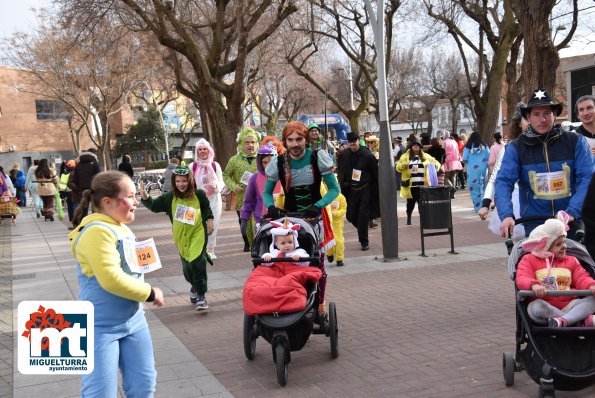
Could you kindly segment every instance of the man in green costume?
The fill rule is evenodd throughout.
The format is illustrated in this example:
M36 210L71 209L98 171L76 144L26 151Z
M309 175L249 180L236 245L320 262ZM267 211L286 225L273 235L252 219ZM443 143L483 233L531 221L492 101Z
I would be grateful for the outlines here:
M241 226L240 211L243 204L244 196L248 181L251 175L256 172L256 151L258 147L260 139L260 134L256 131L249 127L245 127L238 135L237 140L237 154L230 158L223 173L223 179L226 186L229 190L236 193L236 212L238 216L238 221ZM253 239L254 222L252 219L246 229L247 233L242 235L244 242L244 252L250 251L250 245Z

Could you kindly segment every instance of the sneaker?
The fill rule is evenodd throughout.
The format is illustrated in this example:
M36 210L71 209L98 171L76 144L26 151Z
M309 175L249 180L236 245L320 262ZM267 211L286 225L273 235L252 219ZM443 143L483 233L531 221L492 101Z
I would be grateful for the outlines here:
M369 224L369 228L371 228L372 229L377 227L378 225L372 221L370 221Z
M338 262L337 260L336 266L339 267L344 266L344 265L343 261L339 260Z
M190 301L192 304L196 304L198 300L198 296L197 293L194 288L191 288L190 293Z
M211 259L212 260L216 260L217 258L217 257L214 252L207 252L207 254Z
M208 309L208 304L205 296L203 294L198 300L196 307L196 311L200 311Z
M556 327L554 328L561 327L565 327L567 326L567 322L566 319L559 317L555 318L548 318L548 327Z
M334 261L334 257L333 255L329 255L328 257L327 255L328 262L331 263Z

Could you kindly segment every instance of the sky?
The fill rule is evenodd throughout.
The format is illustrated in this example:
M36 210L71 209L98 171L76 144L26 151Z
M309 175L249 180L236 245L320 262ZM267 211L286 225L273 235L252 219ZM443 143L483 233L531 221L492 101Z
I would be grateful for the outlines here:
M0 33L0 38L7 37L18 31L27 31L35 27L36 19L34 14L30 9L37 8L46 7L51 4L51 0L0 0ZM563 49L560 53L560 57L566 57L583 54L595 53L595 32L582 30L579 29L575 34L573 39L569 48ZM581 16L587 19L595 18L595 8L592 1L588 0L578 0L582 8L590 7ZM568 26L570 16L557 18L557 25ZM557 33L557 42L567 32L561 31Z
M17 31L26 31L35 26L35 17L30 8L40 8L47 5L51 1L47 0L0 0L0 8L3 12L0 12L0 37L5 37L10 35Z

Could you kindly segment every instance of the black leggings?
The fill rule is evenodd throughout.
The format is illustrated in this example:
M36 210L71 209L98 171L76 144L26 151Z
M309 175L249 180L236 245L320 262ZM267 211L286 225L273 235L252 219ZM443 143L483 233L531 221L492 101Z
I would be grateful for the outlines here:
M418 186L414 186L410 188L412 197L407 199L406 208L408 218L409 216L410 218L417 202L418 206L418 212L419 210L419 206L420 190Z

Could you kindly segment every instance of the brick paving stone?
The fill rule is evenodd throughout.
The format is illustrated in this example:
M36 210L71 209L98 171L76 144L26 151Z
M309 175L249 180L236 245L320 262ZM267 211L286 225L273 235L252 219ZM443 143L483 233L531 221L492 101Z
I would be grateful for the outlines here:
M9 398L13 397L13 374L14 362L12 310L12 296L11 231L12 225L8 224L4 222L0 222L0 326L0 397Z
M189 329L185 326L192 311L177 297L155 313L182 341L209 335L208 344L186 345L235 397L274 396L295 397L324 395L331 397L359 396L376 397L396 396L403 397L468 396L497 397L501 396L520 397L536 395L537 385L523 373L517 373L515 385L507 389L502 382L501 352L514 350L514 300L512 284L506 274L505 257L480 262L466 262L337 276L329 280L328 298L338 303L340 357L335 360L330 359L328 338L315 334L301 351L292 353L288 385L279 392L270 346L260 337L257 342L257 356L252 362L244 358L242 346L242 327L241 288L209 292L211 311L206 317L198 318L196 328ZM595 387L577 393L557 392L558 397L582 397L595 394Z

